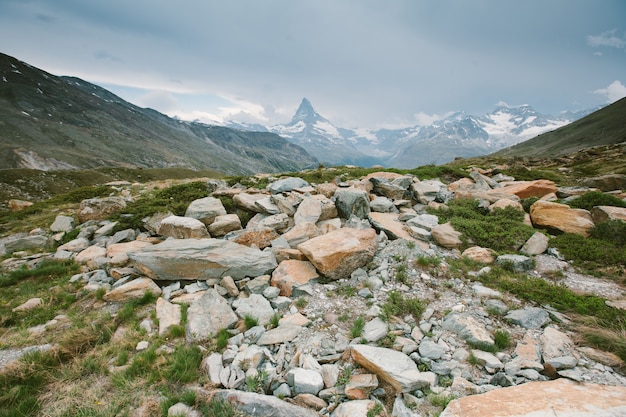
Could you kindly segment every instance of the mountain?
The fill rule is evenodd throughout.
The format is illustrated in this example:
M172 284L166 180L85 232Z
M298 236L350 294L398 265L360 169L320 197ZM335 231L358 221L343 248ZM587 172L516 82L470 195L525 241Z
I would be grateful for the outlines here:
M539 155L554 156L566 155L580 150L597 146L622 143L626 142L626 97L616 102L575 121L565 126L502 150L494 154L500 156L535 156Z
M77 78L55 76L4 54L0 54L0 168L79 169L103 166L118 166L152 168L176 166L197 169L212 169L227 174L251 174L261 172L279 172L300 170L318 165L318 161L302 148L270 132L253 132L172 119L154 110L137 107L102 88Z
M316 112L308 99L304 98L299 107L289 123L282 125L276 125L268 127L269 131L276 133L290 141L301 146L318 159L328 164L337 165L351 164L365 166L381 163L374 155L368 155L361 151L351 139L354 135L353 131L335 127L333 123Z
M333 165L351 164L363 166L378 164L388 167L409 168L429 164L440 164L448 162L458 157L467 157L485 155L529 139L547 131L554 130L582 117L597 109L591 109L579 112L565 112L555 117L541 114L528 105L511 106L501 103L490 113L480 116L457 112L446 118L427 126L414 126L401 129L383 129L377 130L359 129L355 130L338 127L315 111L310 101L304 98L290 122L282 125L266 126L232 125L242 129L260 129L276 133L301 146L323 163Z

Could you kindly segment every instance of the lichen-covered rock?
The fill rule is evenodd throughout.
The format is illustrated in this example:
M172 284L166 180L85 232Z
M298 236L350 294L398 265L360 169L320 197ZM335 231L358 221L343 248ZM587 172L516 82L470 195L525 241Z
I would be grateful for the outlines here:
M574 209L564 204L550 202L539 200L532 205L530 209L530 214L533 224L537 226L552 229L556 229L563 232L578 234L588 237L591 231L595 225L590 214L587 210L579 209Z

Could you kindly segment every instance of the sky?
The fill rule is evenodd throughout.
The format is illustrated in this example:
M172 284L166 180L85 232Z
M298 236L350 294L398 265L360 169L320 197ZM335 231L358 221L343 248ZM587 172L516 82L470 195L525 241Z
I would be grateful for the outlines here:
M512 106L528 104L541 113L554 114L567 110L580 110L615 101L626 95L626 0L175 0L0 0L0 51L53 74L75 76L98 85L141 107L149 107L184 120L217 121L232 120L270 125L289 122L303 97L308 98L318 112L340 127L377 129L427 124L457 110L477 115L491 112L502 101Z

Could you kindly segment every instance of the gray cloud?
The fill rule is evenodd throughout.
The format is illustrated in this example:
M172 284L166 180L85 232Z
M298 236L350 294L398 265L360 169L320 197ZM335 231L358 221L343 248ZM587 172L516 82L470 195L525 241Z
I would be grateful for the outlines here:
M304 95L310 99L317 110L338 124L355 127L370 127L414 123L422 114L435 115L458 109L478 113L488 111L499 101L531 104L541 111L555 113L579 102L583 107L598 104L601 96L591 93L623 76L626 58L592 55L587 47L609 42L614 46L625 28L626 3L618 1L594 2L571 0L504 2L498 0L448 1L399 0L385 3L373 0L231 1L188 0L175 3L163 0L147 0L92 2L81 0L3 0L0 4L0 50L53 73L78 76L97 83L144 89L144 97L157 97L163 93L175 95L180 114L232 115L248 121L256 119L273 123L286 121ZM214 97L229 104L203 106L196 97ZM176 112L174 104L164 99L161 111ZM186 97L199 107L191 111L185 101Z

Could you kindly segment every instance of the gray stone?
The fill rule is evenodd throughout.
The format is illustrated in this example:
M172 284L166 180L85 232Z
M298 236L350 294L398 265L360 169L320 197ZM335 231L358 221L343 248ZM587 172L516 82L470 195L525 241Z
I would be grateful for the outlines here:
M237 316L233 311L227 301L214 289L210 289L204 293L201 297L192 302L188 310L188 322L186 327L188 339L194 341L201 341L209 339L217 334L219 330L232 327L238 320Z
M428 214L419 214L407 221L408 226L413 226L424 229L430 231L439 224L439 220L436 215Z
M244 285L244 289L251 294L262 294L265 289L269 287L270 277L269 275L263 275L253 279L249 281Z
M472 354L479 364L480 364L491 370L502 370L504 367L503 363L494 355L488 352L483 351L475 349L472 350Z
M289 326L280 326L265 332L257 342L258 345L273 345L280 344L291 341L300 334L303 328L300 326L287 325Z
M382 339L387 335L388 331L388 324L379 318L377 317L372 320L366 323L363 329L362 337L369 342L375 342Z
M374 212L386 213L393 212L397 212L397 210L391 199L384 197L379 196L370 201L370 210Z
M494 375L490 381L490 384L503 387L508 387L513 386L516 384L510 376L503 372L499 372Z
M317 395L324 386L324 382L320 373L316 371L307 369L295 368L287 372L286 379L288 383L293 389L294 394L307 393Z
M139 251L128 253L129 257L140 271L150 277L161 280L205 280L211 278L220 278L229 275L235 280L239 280L249 276L259 276L270 272L277 267L276 259L273 254L225 240L211 239L169 239L159 244L143 248Z
M74 218L70 216L61 215L57 215L54 221L50 227L51 232L67 232L71 231L74 227Z
M290 397L292 395L290 386L286 383L282 383L279 387L274 390L273 393L274 396L279 398Z
M490 299L485 301L485 307L489 310L487 311L492 310L496 312L501 315L506 313L508 311L508 307L505 303L498 299Z
M274 314L274 311L269 302L266 298L259 294L252 294L247 298L239 298L234 301L232 305L239 317L243 319L246 316L251 316L258 320L259 325L267 325Z
M496 258L496 263L503 265L511 265L513 270L519 272L523 272L532 270L533 266L533 262L531 258L522 255L507 254L501 255Z
M203 415L199 411L195 410L191 407L181 402L180 402L168 408L168 417L200 417Z
M504 318L527 329L538 329L542 327L550 321L550 318L548 312L541 308L535 307L527 307L523 309L515 310L510 311Z
M159 336L164 336L172 326L179 325L181 321L182 314L180 305L170 303L162 298L158 298L156 304L156 315L159 322Z
M428 359L435 360L439 359L446 353L446 349L433 341L429 339L425 340L423 339L419 345L419 352L420 356Z
M446 330L452 331L470 343L477 343L475 344L484 343L493 344L494 341L491 335L482 323L479 322L470 316L457 314L449 314L445 318L442 327Z
M306 223L315 223L319 220L322 213L322 205L320 200L316 198L312 197L305 197L299 205L294 216L294 220L295 224Z
M158 228L157 233L162 236L169 237L176 239L201 239L210 237L206 228L206 225L199 220L189 217L174 216L173 215L162 220Z
M276 181L268 185L268 190L273 194L277 194L292 191L296 189L306 187L310 184L301 178L297 177L288 177Z
M14 252L25 250L42 248L49 244L49 240L46 236L40 235L32 235L20 234L11 236L7 239L3 240L3 242L5 253L10 254ZM87 240L87 246L83 247L84 243L82 240L80 247L75 247L63 245L58 248L61 250L67 250L73 252L78 252L86 248L90 244Z
M331 415L331 417L367 417L369 411L373 409L376 405L375 401L369 400L355 400L342 403L335 409Z
M352 358L362 366L378 376L381 379L389 383L398 392L409 392L426 386L415 362L408 356L400 352L391 349L375 347L366 345L353 345L351 349Z
M222 216L227 214L222 202L219 198L211 197L206 197L192 201L187 208L184 216L196 219L207 225L211 225L218 216Z
M535 232L525 243L520 250L520 252L526 255L538 255L544 253L548 249L549 243L549 238L544 234L540 232Z
M355 217L359 219L366 219L370 211L369 198L368 194L366 191L354 188L338 188L334 195L335 203L339 217L345 219L350 219L351 217Z

